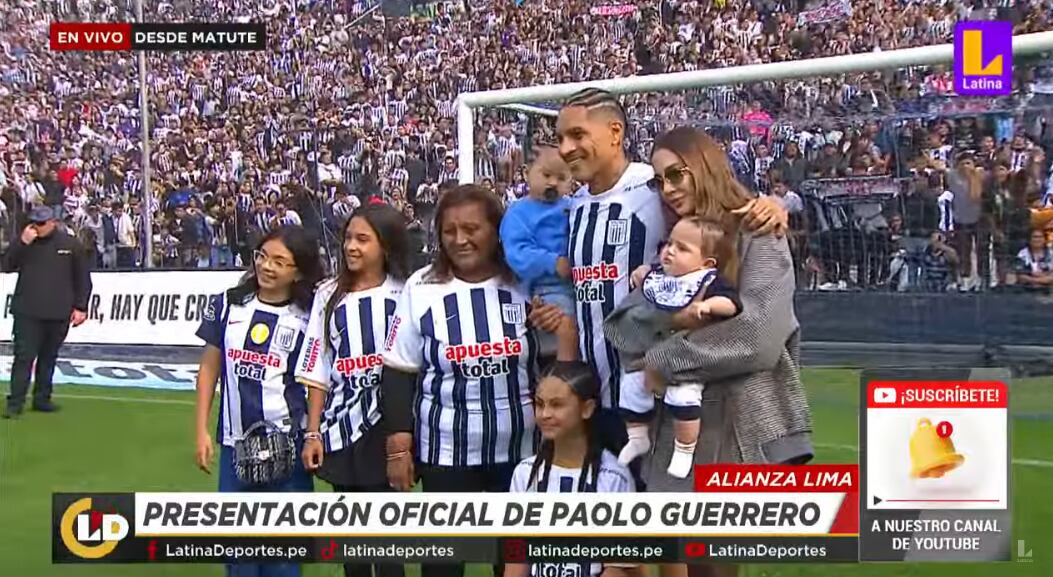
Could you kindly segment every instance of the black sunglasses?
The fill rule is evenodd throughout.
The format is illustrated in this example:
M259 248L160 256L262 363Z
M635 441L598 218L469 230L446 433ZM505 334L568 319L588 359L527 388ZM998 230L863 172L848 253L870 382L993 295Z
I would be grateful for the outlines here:
M666 182L675 187L681 185L684 181L687 174L689 174L689 168L685 166L668 168L661 176L657 174L649 181L649 185L656 190L660 192L663 190Z

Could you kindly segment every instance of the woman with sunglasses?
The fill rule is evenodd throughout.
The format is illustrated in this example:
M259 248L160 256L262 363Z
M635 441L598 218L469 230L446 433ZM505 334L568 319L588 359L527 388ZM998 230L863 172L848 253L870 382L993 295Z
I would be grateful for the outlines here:
M220 446L219 485L220 492L312 492L312 481L298 457L302 449L306 399L304 387L294 380L294 365L302 348L316 283L323 277L317 246L300 227L280 227L266 234L254 252L254 266L237 286L211 298L196 336L205 341L196 384L196 466L210 475L214 449L208 425L217 379L220 383L220 408L217 429ZM228 577L299 577L300 567L292 564L228 564ZM262 466L252 459L264 448L292 458L266 459L274 466Z
M707 383L702 406L702 431L695 453L695 463L804 463L812 458L810 410L800 378L799 327L794 311L795 274L787 241L778 235L753 233L749 215L756 202L735 178L726 156L708 135L694 128L681 126L657 138L652 154L652 166L661 177L659 190L666 205L680 217L697 216L722 223L727 233L738 239L739 260L725 272L731 282L737 282L742 313L733 318L701 325L687 314L676 321L683 330L655 345L645 356L645 377L652 386ZM678 479L666 473L665 467L672 455L674 429L672 416L667 412L658 416L654 430L656 449L642 471L651 491L691 491L693 478ZM737 574L734 567L692 565L688 570L691 576ZM785 213L775 213L769 218L785 220Z
M357 210L343 226L342 263L338 277L319 286L307 329L306 342L296 366L296 379L308 387L308 410L306 439L302 455L304 466L341 492L389 492L385 468L385 441L380 412L382 357L384 343L403 283L408 275L409 242L405 218L394 208L384 205L368 205ZM375 573L376 577L402 577L402 565L344 564L344 574L349 577L368 577Z

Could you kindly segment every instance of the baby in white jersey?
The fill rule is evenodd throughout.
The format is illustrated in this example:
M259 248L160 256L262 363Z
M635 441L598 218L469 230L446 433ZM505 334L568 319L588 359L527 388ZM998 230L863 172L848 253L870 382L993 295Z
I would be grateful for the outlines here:
M677 330L677 318L696 318L708 321L733 317L741 312L742 306L734 287L720 274L736 264L735 247L719 223L695 217L687 217L677 222L661 252L660 264L654 266L634 291L605 319L604 334L619 351L626 367L638 367L647 350ZM700 433L701 400L704 383L694 383L668 387L661 393L666 407L674 417L675 449L667 471L676 478L685 478L690 474L696 443ZM627 464L650 450L649 424L655 413L636 413L622 409L628 431L629 441L619 454L619 462Z

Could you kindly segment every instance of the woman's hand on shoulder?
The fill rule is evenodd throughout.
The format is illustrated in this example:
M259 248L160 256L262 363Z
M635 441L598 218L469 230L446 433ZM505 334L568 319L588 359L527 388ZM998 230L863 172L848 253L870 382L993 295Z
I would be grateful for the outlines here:
M759 236L774 234L780 238L784 236L788 229L788 213L779 202L768 196L763 196L747 202L742 208L732 210L733 214L742 217L742 225L748 230Z

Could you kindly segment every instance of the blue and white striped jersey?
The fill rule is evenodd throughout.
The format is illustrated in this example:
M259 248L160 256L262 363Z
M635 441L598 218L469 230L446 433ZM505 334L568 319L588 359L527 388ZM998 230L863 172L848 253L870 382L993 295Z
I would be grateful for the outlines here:
M660 242L665 238L667 231L660 195L648 184L654 173L648 164L632 163L612 189L601 194L591 195L586 184L571 198L569 258L572 266L572 279L575 285L582 357L601 380L601 398L604 407L619 408L620 382L626 379L639 379L642 391L642 371L625 375L616 350L603 336L602 322L629 293L629 278L634 269L655 260Z
M274 305L261 302L254 296L244 304L230 303L224 293L211 297L196 335L210 345L219 348L222 354L220 377L221 401L218 428L218 443L231 447L252 424L265 420L278 426L285 432L303 429L306 412L305 388L294 380L293 364L298 358L303 344L308 318L307 312L292 304Z
M950 190L946 190L940 194L937 200L939 215L939 222L938 226L940 231L945 232L954 232L954 195Z
M519 463L514 470L509 490L513 493L574 493L587 492L608 493L635 492L635 484L628 468L620 464L613 454L605 450L602 454L598 473L595 479L582 479L582 469L562 467L552 464L546 488L537 486L544 471L538 471L539 480L531 483L530 478L536 457L528 458ZM536 563L531 563L530 572L531 577L595 577L602 574L604 565L598 562L588 563Z
M533 452L535 422L533 413L532 390L536 377L536 342L526 323L528 296L520 287L494 278L478 283L468 283L455 278L444 283L428 280L430 266L414 272L403 289L386 343L384 357L385 366L418 374L418 389L415 411L415 454L424 464L444 466L471 466L516 463Z
M381 392L379 387L383 364L383 347L403 284L391 278L373 289L346 294L335 307L329 325L327 343L325 328L325 308L336 286L335 280L328 281L318 289L306 331L305 345L296 366L296 379L308 386L318 386L328 391L320 428L326 452L336 452L352 444L379 421Z

